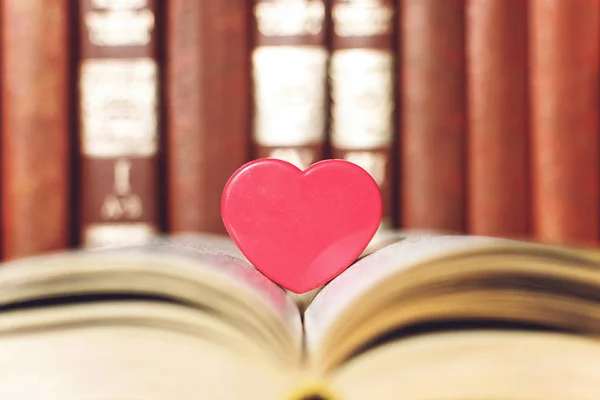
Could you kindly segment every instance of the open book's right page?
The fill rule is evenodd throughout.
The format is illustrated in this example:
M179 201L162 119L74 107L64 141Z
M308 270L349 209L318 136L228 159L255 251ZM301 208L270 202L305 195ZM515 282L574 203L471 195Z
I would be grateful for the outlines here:
M468 248L493 244L505 240L490 237L447 235L409 235L395 243L387 246L363 258L351 266L323 288L307 308L304 317L307 350L311 352L315 350L325 334L342 312L376 285L392 275L404 270L415 266L429 259L438 257Z

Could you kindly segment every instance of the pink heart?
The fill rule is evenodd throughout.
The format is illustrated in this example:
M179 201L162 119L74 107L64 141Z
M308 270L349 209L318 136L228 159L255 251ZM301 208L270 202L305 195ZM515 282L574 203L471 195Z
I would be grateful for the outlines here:
M364 250L376 232L381 220L382 210L381 194L375 181L365 170L353 163L336 159L317 162L304 171L287 162L278 159L264 158L247 163L233 174L224 188L221 204L222 219L228 232L241 251L257 269L270 279L284 288L296 293L304 293L318 287L334 278L347 268Z

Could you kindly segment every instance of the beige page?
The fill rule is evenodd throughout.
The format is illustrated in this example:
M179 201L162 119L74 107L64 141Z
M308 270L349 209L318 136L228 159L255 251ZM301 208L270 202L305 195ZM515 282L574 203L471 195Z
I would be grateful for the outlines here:
M6 264L0 270L0 305L44 297L49 295L99 293L134 293L142 297L138 299L32 308L10 313L4 312L0 321L0 356L10 368L0 369L0 398L21 399L107 399L177 399L198 398L199 391L210 398L236 398L279 399L288 392L302 358L302 330L298 309L285 292L244 262L217 251L171 242L157 242L151 246L70 253L26 259ZM144 300L143 295L158 295L171 299L174 303ZM24 385L27 380L35 385Z

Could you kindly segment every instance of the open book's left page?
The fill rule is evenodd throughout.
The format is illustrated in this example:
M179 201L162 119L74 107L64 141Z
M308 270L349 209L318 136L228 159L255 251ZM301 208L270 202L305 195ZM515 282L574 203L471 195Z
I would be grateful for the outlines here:
M303 330L300 313L296 304L286 293L286 291L268 279L251 265L228 236L197 233L183 233L181 234L158 237L148 244L140 246L130 246L118 248L108 248L94 251L104 253L108 256L139 255L146 257L160 257L177 259L188 263L191 268L189 279L203 280L210 286L220 288L225 301L229 302L233 300L247 306L254 304L245 319L257 318L276 325L272 328L285 337L285 345L291 353L301 353Z
M287 295L285 290L274 283L253 267L229 237L218 235L189 233L170 236L156 239L153 243L145 247L138 248L137 251L149 251L153 253L159 253L176 254L198 262L198 267L207 267L217 273L227 277L249 289L266 300L267 304L275 309L287 326L296 340L301 341L302 333L301 319L299 311L293 300Z
M158 238L155 242L137 247L114 247L92 250L78 250L57 254L38 256L2 264L0 268L0 350L10 368L2 369L0 376L0 398L41 398L82 399L91 393L100 398L142 398L155 400L170 398L278 398L302 363L302 333L299 311L283 290L269 281L243 260L233 256L209 237L199 237L191 243L187 238ZM35 378L36 385L25 384Z
M89 301L90 296L103 297L137 298L152 299L153 304L162 303L178 304L228 326L257 347L262 346L271 354L287 363L294 363L302 357L302 328L300 314L297 307L284 291L265 277L242 258L236 256L220 237L200 235L196 237L185 236L157 238L151 243L138 246L110 247L92 250L78 250L62 253L33 257L6 264L0 271L0 307L19 302L62 297L64 302L71 302L70 298L86 296L86 300L76 300L83 303Z

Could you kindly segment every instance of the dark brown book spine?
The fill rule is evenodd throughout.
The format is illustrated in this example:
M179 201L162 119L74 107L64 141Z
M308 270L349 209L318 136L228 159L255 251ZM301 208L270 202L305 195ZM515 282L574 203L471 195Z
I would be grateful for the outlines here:
M599 163L598 113L599 109L599 30L600 2L588 0L532 0L530 4L531 96L533 167L532 174L534 231L539 240L557 242L575 242L596 243L599 235Z
M167 138L168 230L173 231L194 231L225 232L220 215L220 201L223 188L230 175L249 159L250 86L250 32L251 8L246 0L220 0L216 1L180 0L169 0L165 2L168 17L167 32L167 70L166 79L167 105Z
M254 100L253 131L252 135L255 148L254 157L273 157L283 159L303 168L324 157L327 115L326 106L328 49L326 43L326 13L324 0L255 0L254 5L255 40L252 58L252 68Z
M80 0L81 55L79 77L81 176L80 194L81 208L81 239L83 245L91 247L144 242L158 229L157 193L158 111L158 67L156 57L156 27L155 0Z
M70 100L69 91L69 2L65 0L2 0L0 4L0 24L1 46L0 63L1 77L0 84L2 111L1 118L1 197L2 209L1 222L2 252L5 259L10 259L63 249L69 246L70 175L69 156L69 105Z
M527 124L528 101L527 94L527 26L526 3L521 0L468 0L467 5L467 54L469 122L468 177L468 232L473 234L497 236L524 237L528 235L529 199L527 144L528 129Z
M399 183L402 187L401 204L401 221L403 227L413 229L432 229L459 232L464 230L465 198L465 173L464 169L466 126L465 101L464 0L403 0L400 16L401 63L400 67L401 87L401 178Z
M387 228L392 226L393 198L393 159L392 155L394 134L394 74L393 21L394 13L393 0L333 0L331 13L332 23L332 48L330 68L331 108L330 142L333 157L344 159L358 164L371 174L378 184L382 193L383 207L382 227Z

